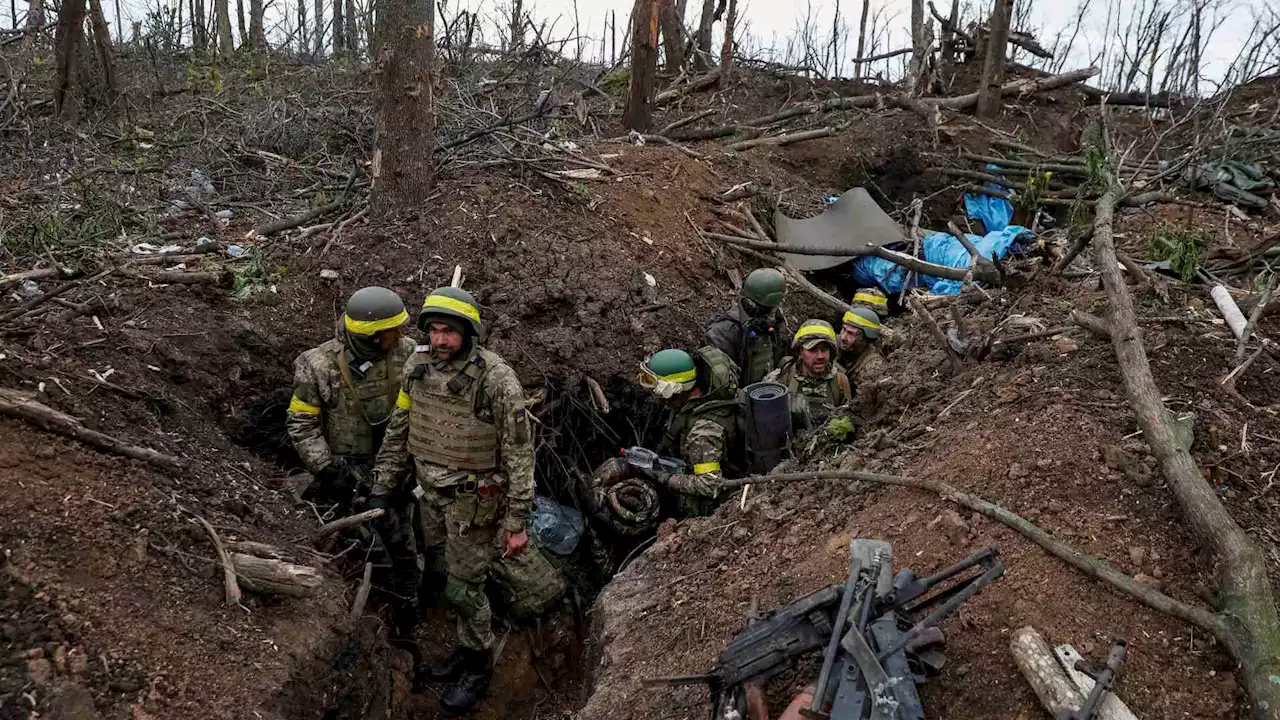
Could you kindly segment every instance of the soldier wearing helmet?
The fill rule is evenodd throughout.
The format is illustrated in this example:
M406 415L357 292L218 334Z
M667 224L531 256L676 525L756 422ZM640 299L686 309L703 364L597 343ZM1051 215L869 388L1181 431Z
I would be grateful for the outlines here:
M793 355L784 359L779 369L772 372L767 379L787 386L792 404L792 413L798 427L803 428L821 426L835 412L846 407L851 397L850 382L836 361L838 348L836 332L830 323L819 319L805 320L793 339L792 346Z
M839 336L839 362L861 400L867 396L868 389L874 386L885 374L889 365L876 346L882 330L881 321L876 313L864 307L854 307L843 315L842 329Z
M441 698L442 708L453 715L465 712L486 693L492 672L494 637L491 625L491 608L483 587L492 570L497 572L500 558L532 561L538 554L526 552L529 540L526 528L534 494L533 457L523 392L515 372L500 356L482 347L483 331L479 305L469 292L445 286L434 291L424 301L418 324L429 340L408 359L384 443L375 463L375 485L370 507L386 507L395 489L396 480L412 465L416 471L415 495L420 496L426 542L441 545L447 577L445 595L456 612L459 649L448 659L421 669L433 681L453 681Z
M743 387L760 381L777 366L785 353L786 347L783 320L778 308L786 294L786 280L780 271L770 268L762 268L751 272L743 282L741 296L732 308L712 319L703 336L703 343L719 349L731 358L740 370L740 382Z
M855 308L861 307L873 311L882 322L889 317L888 299L884 292L878 288L861 288L856 291L850 304Z
M391 289L369 286L353 294L338 325L336 337L298 356L295 362L294 392L288 409L287 430L305 468L315 477L304 496L349 503L363 484L367 492L373 463L399 390L401 369L414 350L414 341L403 336L402 329L409 319L404 303Z

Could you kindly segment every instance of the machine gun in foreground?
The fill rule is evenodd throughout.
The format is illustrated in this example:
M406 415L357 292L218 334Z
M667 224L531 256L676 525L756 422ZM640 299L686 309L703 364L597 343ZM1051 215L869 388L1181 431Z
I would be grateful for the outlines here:
M777 609L764 618L751 621L720 656L717 668L710 674L648 680L649 685L708 683L712 694L712 720L747 718L747 686L758 686L791 667L800 656L825 647L813 705L803 713L808 717L841 720L921 720L925 717L916 686L943 666L943 635L936 626L986 585L1000 577L1005 569L995 549L983 548L963 561L922 579L906 568L893 574L891 545L880 540L854 539L850 544L850 571L845 583L825 587Z

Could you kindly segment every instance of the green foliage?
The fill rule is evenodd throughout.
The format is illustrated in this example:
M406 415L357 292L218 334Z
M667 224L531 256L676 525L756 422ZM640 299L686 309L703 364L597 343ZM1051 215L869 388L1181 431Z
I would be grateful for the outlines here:
M615 98L620 98L625 95L630 83L630 75L629 70L623 69L618 69L607 74L599 83L599 88L607 94Z
M839 416L833 418L828 421L825 427L825 431L830 438L834 440L841 441L845 440L850 434L854 432L854 425L851 419L845 416Z
M584 200L589 201L592 199L592 194L590 188L586 183L578 182L569 183L569 188L574 195Z
M1028 173L1026 180L1026 190L1018 194L1016 206L1032 216L1039 210L1047 194L1052 173L1047 171L1035 170Z
M1150 246L1153 253L1159 259L1168 261L1172 270L1185 282L1193 280L1199 267L1202 253L1209 243L1209 238L1205 232L1197 228L1188 228L1178 229L1162 222L1153 230L1150 240Z
M234 277L233 294L239 298L244 298L278 281L279 277L277 272L278 268L273 268L269 265L261 252L255 250L250 253L248 261L236 269Z

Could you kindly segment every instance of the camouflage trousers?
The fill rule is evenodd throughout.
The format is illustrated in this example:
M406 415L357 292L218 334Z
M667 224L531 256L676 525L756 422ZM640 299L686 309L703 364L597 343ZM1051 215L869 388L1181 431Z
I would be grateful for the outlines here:
M537 617L551 608L563 595L566 589L566 580L531 538L528 548L516 558L501 557L500 513L505 503L501 495L483 499L473 494L448 495L432 489L424 489L425 493L419 505L423 533L426 543L424 553L428 559L443 557L447 580L444 594L457 617L457 637L462 646L473 649L490 649L495 640L492 628L492 610L485 589L486 581L492 579L515 618L522 619Z

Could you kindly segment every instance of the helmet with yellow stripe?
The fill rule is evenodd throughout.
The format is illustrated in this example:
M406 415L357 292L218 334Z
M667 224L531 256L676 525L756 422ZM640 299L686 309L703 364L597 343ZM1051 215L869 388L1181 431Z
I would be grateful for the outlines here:
M828 344L832 351L836 350L836 333L832 325L826 321L818 319L811 319L804 322L794 336L791 347L793 351L802 347L807 350L811 350L821 344Z
M444 322L463 331L470 330L470 334L480 338L483 334L483 330L478 303L470 293L459 288L449 287L442 287L436 289L425 298L418 321L418 327L426 333L431 322Z
M843 321L844 325L858 328L868 340L874 340L880 336L881 325L878 315L871 310L861 307L855 307L844 314Z
M888 299L884 292L877 288L863 288L856 291L850 304L855 308L862 307L871 310L881 319L888 317L889 313Z
M661 398L668 399L678 394L692 390L697 383L697 370L692 356L683 350L675 349L666 349L653 354L641 363L638 379L641 386Z
M349 334L364 337L371 337L380 332L400 328L408 321L408 314L403 301L393 290L381 287L366 287L353 294L347 304L343 318L343 326Z

